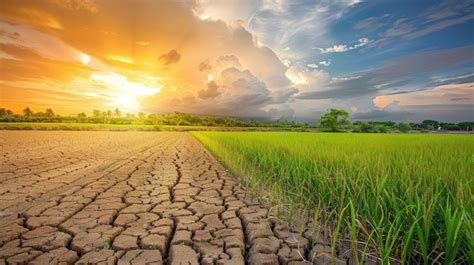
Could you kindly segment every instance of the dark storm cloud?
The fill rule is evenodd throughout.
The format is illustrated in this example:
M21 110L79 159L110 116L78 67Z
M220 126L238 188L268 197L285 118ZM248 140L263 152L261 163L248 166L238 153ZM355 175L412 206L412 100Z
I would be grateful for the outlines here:
M463 101L471 99L468 97L461 97L459 98L452 98L449 100L454 101Z
M159 59L161 62L162 60L164 65L169 65L175 63L176 63L180 60L181 56L181 54L179 53L174 49L167 53L163 54L159 57Z
M398 110L377 109L366 112L353 113L350 117L354 120L388 120L401 122L402 121L409 121L420 122L427 119L433 119L443 121L448 121L457 122L473 120L474 118L474 107L470 104L432 104L428 105L414 105L398 106Z
M448 121L457 122L466 121L470 121L474 120L474 106L471 104L434 104L430 105L412 105L403 107L408 111L416 114L412 118L415 120L419 121L427 119L436 119L442 121Z
M352 119L357 120L390 120L394 121L407 120L411 115L412 117L414 113L406 111L393 111L381 110L375 109L377 110L372 110L367 112L363 112L355 113L351 115Z

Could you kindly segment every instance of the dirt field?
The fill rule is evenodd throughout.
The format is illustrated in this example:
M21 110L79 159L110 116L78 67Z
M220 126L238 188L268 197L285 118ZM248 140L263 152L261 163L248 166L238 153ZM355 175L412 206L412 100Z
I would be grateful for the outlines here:
M319 254L318 244L311 252L308 240L300 237L285 226L268 221L266 209L254 202L239 189L235 180L229 176L218 162L210 156L190 133L151 132L60 132L0 131L1 138L0 203L0 264L147 264L301 264L303 259ZM312 260L329 261L323 256Z

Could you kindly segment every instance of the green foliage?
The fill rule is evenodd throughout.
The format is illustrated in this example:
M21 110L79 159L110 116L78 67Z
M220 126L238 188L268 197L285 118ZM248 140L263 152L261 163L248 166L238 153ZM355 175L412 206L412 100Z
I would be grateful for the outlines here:
M435 120L424 120L423 122L422 120L421 126L422 128L430 130L437 130L438 126L439 126L439 122Z
M365 133L372 132L373 132L374 125L373 127L373 125L368 123L369 122L363 122L361 123L360 124L360 131Z
M347 111L340 109L330 109L329 111L320 118L320 127L321 131L326 131L337 132L341 131L347 127L349 124L350 126L349 114Z
M398 126L399 131L404 133L408 132L411 128L411 126L409 124L405 123L399 123Z
M26 107L23 111L23 115L28 118L29 117L33 115L33 113L29 107Z
M160 126L164 125L171 126L204 126L227 127L261 127L284 128L309 128L308 124L299 122L282 120L272 121L265 121L247 120L235 118L204 115L195 115L178 112L168 113L163 115L151 114L147 115L140 111L137 116L130 113L123 114L118 108L113 111L109 110L101 112L100 110L93 110L91 117L82 112L74 116L63 116L55 115L52 109L47 109L45 113L39 112L33 112L28 106L23 110L23 115L16 115L11 111L0 107L0 122L53 122L76 123L105 124L130 125L151 125Z
M42 112L35 112L27 106L23 111L22 115L16 114L9 110L4 108L0 108L0 122L14 122L19 123L23 122L42 123L76 123L99 124L122 125L132 126L133 125L162 126L201 126L224 127L243 127L254 130L255 128L292 129L303 129L312 128L308 124L294 121L280 120L273 121L204 115L196 115L179 112L174 112L161 115L157 114L146 114L142 112L136 114L128 113L124 113L119 109L103 111L95 109L89 115L83 112L73 116L63 116L55 114L53 110L49 108ZM456 124L427 120L419 124L415 123L406 124L402 122L398 124L392 121L356 121L351 127L347 112L343 110L333 109L321 117L320 129L323 131L346 131L372 133L382 133L399 131L404 132L411 130L420 130L424 132L432 130L437 130L439 125L442 131L472 131L474 128L474 121L467 121Z
M371 252L375 251L384 263L402 261L406 264L472 264L474 249L472 232L474 227L472 219L474 204L472 196L474 189L472 178L473 173L474 139L469 135L443 135L395 134L385 135L371 134L333 134L232 132L195 132L194 134L205 146L252 190L266 189L273 201L283 203L289 207L301 209L313 204L318 215L333 223L332 231L344 238L357 238L359 247L370 245Z

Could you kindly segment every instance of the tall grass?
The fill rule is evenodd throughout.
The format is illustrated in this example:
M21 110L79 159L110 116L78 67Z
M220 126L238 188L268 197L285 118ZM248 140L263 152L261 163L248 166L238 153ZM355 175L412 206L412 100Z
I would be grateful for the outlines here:
M472 216L474 209L474 137L467 135L385 135L363 134L332 134L261 132L194 132L195 136L221 161L235 174L242 177L246 184L253 187L264 187L277 197L297 208L306 205L321 206L325 215L334 217L338 220L343 220L338 228L350 235L353 248L357 248L357 240L362 241L374 248L380 261L386 264L392 261L405 263L440 264L465 263L474 264L473 234L474 224Z

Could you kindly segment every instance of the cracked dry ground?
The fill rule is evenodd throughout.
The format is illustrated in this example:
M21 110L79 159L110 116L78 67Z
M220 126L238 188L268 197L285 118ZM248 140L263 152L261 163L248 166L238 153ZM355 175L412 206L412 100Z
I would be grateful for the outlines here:
M275 223L268 216L268 211L240 190L236 182L212 156L208 154L197 140L190 133L146 132L85 132L1 131L0 206L0 264L303 264L307 258L315 264L330 262L327 256L319 254L330 249L321 245L310 246L309 241L284 225Z

